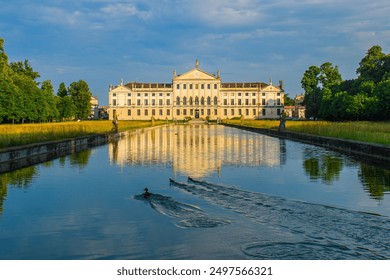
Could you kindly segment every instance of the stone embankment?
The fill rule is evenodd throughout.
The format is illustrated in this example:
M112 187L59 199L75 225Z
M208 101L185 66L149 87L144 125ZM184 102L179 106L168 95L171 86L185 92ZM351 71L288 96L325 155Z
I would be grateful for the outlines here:
M41 143L27 145L3 149L0 149L0 174L28 166L40 163L73 153L78 152L93 147L106 144L111 141L115 141L125 135L129 132L120 132L122 133L108 134L101 134L75 138L71 139Z
M336 138L312 135L287 131L280 131L269 129L259 128L240 126L241 125L224 124L224 125L263 134L274 137L283 138L320 146L347 154L353 156L359 157L360 159L381 162L390 163L390 145L373 144L359 141L348 140Z

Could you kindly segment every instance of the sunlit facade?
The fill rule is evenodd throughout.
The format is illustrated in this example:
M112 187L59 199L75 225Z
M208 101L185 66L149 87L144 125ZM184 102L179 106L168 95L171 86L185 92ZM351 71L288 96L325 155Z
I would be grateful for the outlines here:
M108 94L109 100L109 118L113 119L114 110L119 120L148 120L152 118L165 120L200 119L228 119L241 117L246 119L279 118L283 108L284 93L281 80L278 86L272 84L272 80L267 84L260 82L249 82L223 83L219 71L216 75L208 73L200 69L197 61L193 69L179 76L174 70L172 83L168 84L160 83L146 83L132 82L115 86L110 85Z

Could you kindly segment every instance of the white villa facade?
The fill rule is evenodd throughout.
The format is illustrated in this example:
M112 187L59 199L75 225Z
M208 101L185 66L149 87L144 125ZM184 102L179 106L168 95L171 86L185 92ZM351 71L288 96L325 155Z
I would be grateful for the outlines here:
M219 70L216 76L200 69L196 60L195 68L178 76L174 70L171 84L132 82L109 87L108 95L109 99L109 117L112 121L115 112L119 120L148 120L152 118L166 120L181 120L187 118L196 119L200 118L212 120L238 118L252 119L271 118L279 118L283 108L284 93L281 80L279 86L273 85L271 80L269 84L258 82L222 83Z

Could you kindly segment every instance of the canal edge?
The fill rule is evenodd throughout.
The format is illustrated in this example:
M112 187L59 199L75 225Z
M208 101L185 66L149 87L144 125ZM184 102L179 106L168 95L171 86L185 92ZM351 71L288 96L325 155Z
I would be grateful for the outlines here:
M387 162L385 163L390 163L390 147L386 145L369 143L358 141L322 136L286 131L279 131L270 129L262 128L249 127L231 124L224 124L223 125L243 130L249 131L274 137L292 140L308 144L311 144L327 148L353 156L358 157L364 157L363 160L368 160L380 163Z

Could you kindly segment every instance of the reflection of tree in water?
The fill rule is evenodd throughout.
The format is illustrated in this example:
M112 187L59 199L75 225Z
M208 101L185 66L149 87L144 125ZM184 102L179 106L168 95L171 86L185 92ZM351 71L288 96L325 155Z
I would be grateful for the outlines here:
M304 164L304 169L306 173L310 178L315 180L320 179L324 182L328 184L332 183L333 181L338 179L341 171L343 167L343 159L328 155L321 155L318 157L312 157L305 159Z
M25 168L13 171L8 173L2 174L0 176L0 213L3 211L2 206L8 191L8 185L13 185L14 187L21 188L28 188L33 179L36 175L37 174L37 170L36 166L31 166Z
M72 153L69 157L71 166L77 166L81 168L83 168L88 165L89 159L92 153L92 150L90 149L88 150L83 151L73 154Z
M386 169L376 166L362 163L359 173L359 178L363 185L365 190L369 192L370 196L375 199L382 199L385 192L390 192L390 170Z

